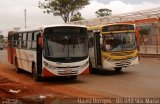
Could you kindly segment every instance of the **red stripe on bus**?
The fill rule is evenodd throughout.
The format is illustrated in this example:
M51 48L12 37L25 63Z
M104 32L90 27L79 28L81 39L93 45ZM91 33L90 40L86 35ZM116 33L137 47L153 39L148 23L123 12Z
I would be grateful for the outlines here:
M17 57L16 52L16 48L13 48L13 62L15 65L15 57Z
M85 75L89 74L89 67L87 67L81 74L81 75Z
M8 62L11 63L11 55L10 48L11 50L10 46L8 49L7 47L8 55Z
M42 76L45 77L47 77L56 76L56 75L52 73L48 70L45 68L43 68Z

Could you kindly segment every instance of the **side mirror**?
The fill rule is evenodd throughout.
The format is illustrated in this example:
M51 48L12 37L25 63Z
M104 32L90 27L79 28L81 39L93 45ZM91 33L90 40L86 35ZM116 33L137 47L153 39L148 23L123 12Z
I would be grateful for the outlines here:
M104 44L103 43L103 37L100 33L100 45Z
M103 34L98 34L100 35L100 38L104 37L101 35Z
M38 39L38 44L42 49L43 45L43 39L41 35Z

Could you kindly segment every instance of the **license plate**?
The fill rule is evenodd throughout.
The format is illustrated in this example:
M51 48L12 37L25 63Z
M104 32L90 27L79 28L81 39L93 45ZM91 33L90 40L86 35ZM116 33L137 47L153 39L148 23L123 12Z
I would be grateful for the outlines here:
M68 68L68 69L65 70L65 73L71 73L72 71L72 70Z
M124 65L126 64L126 61L121 61L121 64Z

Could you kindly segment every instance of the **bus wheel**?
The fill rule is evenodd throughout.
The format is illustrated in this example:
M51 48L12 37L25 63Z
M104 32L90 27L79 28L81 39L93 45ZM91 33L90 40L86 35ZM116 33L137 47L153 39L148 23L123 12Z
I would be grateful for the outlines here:
M122 69L122 67L115 67L115 71L118 72L120 72Z
M70 76L70 79L75 80L77 79L77 75L72 75L74 76Z
M16 71L17 73L21 73L22 71L18 66L18 62L16 57L15 59L15 63Z
M37 71L35 65L32 67L32 75L34 80L36 81L40 81L42 79L40 78L42 77L38 76Z
M92 64L90 60L89 61L89 72L90 74L94 73L94 69L92 68Z

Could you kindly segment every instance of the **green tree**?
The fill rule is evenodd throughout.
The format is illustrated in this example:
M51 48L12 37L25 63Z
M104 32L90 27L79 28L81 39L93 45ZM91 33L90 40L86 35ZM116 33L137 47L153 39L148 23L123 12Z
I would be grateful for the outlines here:
M44 13L53 14L55 16L61 16L65 23L70 22L71 15L72 17L74 13L81 9L85 6L89 4L89 0L46 0L42 2L40 0L39 3L39 8L43 9L44 11Z
M70 22L82 20L84 20L84 17L83 19L80 12L78 12L72 16Z
M99 10L95 12L97 16L97 17L101 17L108 16L112 14L112 10L108 9L99 9Z

